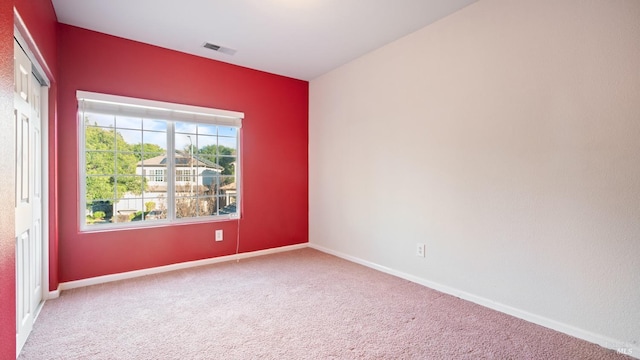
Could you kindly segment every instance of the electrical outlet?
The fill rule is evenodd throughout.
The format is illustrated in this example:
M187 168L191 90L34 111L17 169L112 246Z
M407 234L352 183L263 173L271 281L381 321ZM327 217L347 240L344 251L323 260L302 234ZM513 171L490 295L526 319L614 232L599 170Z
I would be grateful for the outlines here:
M421 257L425 257L425 244L423 243L417 243L416 246L416 256Z
M215 230L215 241L222 241L223 239L223 230Z

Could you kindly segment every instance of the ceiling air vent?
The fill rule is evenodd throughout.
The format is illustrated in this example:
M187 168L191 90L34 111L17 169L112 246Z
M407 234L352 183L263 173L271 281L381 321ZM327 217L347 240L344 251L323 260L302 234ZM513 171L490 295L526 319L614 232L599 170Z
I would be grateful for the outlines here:
M217 45L207 42L203 44L203 47L209 49L219 52L229 55L234 55L236 52L236 50L218 45Z

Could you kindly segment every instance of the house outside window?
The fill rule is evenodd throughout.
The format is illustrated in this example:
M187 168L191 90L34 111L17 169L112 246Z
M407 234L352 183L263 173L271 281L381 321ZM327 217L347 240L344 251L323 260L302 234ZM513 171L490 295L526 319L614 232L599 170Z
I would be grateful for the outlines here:
M239 141L243 113L78 91L80 136L80 222L81 230L129 228L169 223L224 220L239 216L240 193L236 186L240 181L239 165L240 160Z

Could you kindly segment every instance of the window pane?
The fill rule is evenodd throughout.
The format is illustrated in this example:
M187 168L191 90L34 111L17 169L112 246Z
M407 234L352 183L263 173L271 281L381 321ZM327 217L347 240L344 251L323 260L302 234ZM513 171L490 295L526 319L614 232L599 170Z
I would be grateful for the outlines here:
M115 203L114 208L114 222L120 223L133 221L137 214L142 212L143 208L143 198L138 198L129 193L126 194Z
M218 142L218 144L221 148L221 154L228 155L235 155L237 150L237 142L236 138L219 137Z
M217 126L215 125L202 124L198 124L197 128L197 132L200 136L200 134L209 135L217 135Z
M202 177L197 177L196 180L198 181L197 186L194 186L194 195L201 196L213 195L212 188L202 183L203 179Z
M138 130L126 130L118 129L118 133L122 137L118 139L118 151L134 151L134 145L142 143L142 131Z
M201 175L205 173L209 174L215 172L221 172L220 167L215 164L215 160L208 156L204 156L198 155L194 158L193 165L198 167L198 174Z
M219 189L218 195L224 196L227 197L234 197L238 194L237 193L235 178L233 177L225 177L221 178L221 183Z
M166 218L166 202L161 199L155 198L150 199L146 198L131 196L126 196L123 198L118 200L114 207L115 208L116 218L117 222L142 221L160 220Z
M217 198L214 196L208 196L204 197L198 197L198 212L199 216L206 216L217 215Z
M141 173L137 173L137 171L141 171L142 164L139 160L139 155L131 152L119 152L116 157L116 175L142 175Z
M198 135L197 138L197 144L198 152L210 153L212 151L208 149L210 148L214 148L214 150L217 143L217 136L207 135Z
M111 222L111 219L113 215L113 202L109 200L95 200L87 199L86 202L87 206L85 220L85 224L88 225L99 224Z
M142 128L142 119L140 118L134 118L121 116L117 116L119 117L116 117L116 127L120 129L137 129L141 130Z
M160 220L168 218L166 213L167 209L166 198L162 197L155 198L145 199L145 212L143 218L144 221Z
M167 159L166 152L153 152L145 151L144 153L140 154L142 163L145 164L149 163L166 165L167 163Z
M113 199L115 196L115 188L113 180L113 176L87 176L85 181L86 189L85 197L91 202L94 200L107 199Z
M222 137L232 137L236 138L238 134L238 128L234 127L222 126L218 126L218 135Z
M206 169L202 171L200 180L202 185L207 189L207 194L215 194L215 190L216 190L219 183L219 172L210 169Z
M115 144L116 138L115 133L113 129L109 129L91 126L87 126L85 129L85 150L100 150L115 151Z
M166 132L167 128L167 122L162 120L147 119L143 119L143 126L144 130L151 130L155 131Z
M166 153L145 153L143 154L139 154L136 156L141 156L144 158L135 166L142 166L147 169L154 168L166 168L168 162L167 158Z
M214 165L216 164L216 155L214 154L204 153L200 153L198 154L197 155L197 160L198 160L215 168L218 168Z
M107 115L90 113L85 113L84 123L87 125L91 125L96 126L113 128L114 124L115 116L111 115Z
M137 195L143 194L142 193L145 183L142 176L118 176L115 178L116 188L116 198L120 199L125 197L130 194Z
M166 152L167 146L167 135L165 132L145 131L142 133L143 139L143 145L137 144L133 146L140 148L140 151L144 150L146 152Z
M189 156L189 155L197 153L197 149L196 136L194 135L180 134L175 134L175 147L176 151L184 156Z
M217 162L220 167L221 173L223 175L235 175L236 162L237 158L234 156L221 156L217 158Z
M179 133L196 134L197 125L194 123L176 122L175 125L175 130L177 134Z
M85 170L87 175L110 175L114 174L115 170L115 159L114 152L100 151L87 151L85 154Z
M180 218L195 217L197 214L197 202L195 198L187 197L180 197L176 196L176 218Z
M225 195L227 196L222 196L218 197L219 215L226 215L235 214L237 213L236 204L236 196L234 195Z
M221 189L226 186L227 186L227 188L225 189L231 190L231 189L235 190L235 177L233 176L220 176L220 183ZM231 187L228 186L233 186Z

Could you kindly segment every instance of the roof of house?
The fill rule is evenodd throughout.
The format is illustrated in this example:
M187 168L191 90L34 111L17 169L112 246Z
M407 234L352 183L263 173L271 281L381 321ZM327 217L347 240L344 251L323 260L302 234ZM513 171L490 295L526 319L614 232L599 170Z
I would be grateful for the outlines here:
M219 188L222 190L236 190L236 184L237 183L233 182L232 183L225 185Z
M208 160L200 158L196 155L192 157L188 154L181 154L180 152L176 152L175 159L175 167L183 167L194 166L210 168L219 170L223 170L223 167ZM162 155L140 161L138 162L136 166L167 166L167 158L166 153ZM192 163L191 158L194 158Z

